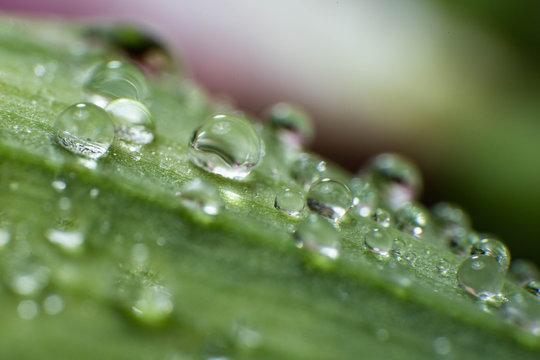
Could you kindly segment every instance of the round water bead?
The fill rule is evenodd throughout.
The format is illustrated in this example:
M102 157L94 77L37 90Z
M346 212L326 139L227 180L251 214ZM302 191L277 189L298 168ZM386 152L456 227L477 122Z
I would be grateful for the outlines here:
M475 232L465 228L459 227L452 227L443 235L447 240L449 249L454 253L458 255L465 255L469 256L472 248L472 244L478 241L479 237Z
M540 297L540 281L529 281L524 287L528 292L538 297Z
M428 212L421 206L417 204L408 204L397 210L396 214L396 218L398 225L400 229L413 235L414 236L419 237L423 234L428 222Z
M346 214L352 204L352 194L348 187L339 181L325 178L312 184L307 195L307 204L310 209L311 210L323 216L334 220L338 220Z
M197 211L201 211L208 215L217 215L222 204L221 199L216 188L209 183L198 178L196 178L183 185L177 195L183 204L188 207Z
M141 289L131 309L134 316L142 322L151 325L157 325L162 323L170 317L174 306L172 297L165 287L157 285L153 285L147 286Z
M113 101L106 106L105 110L109 115L114 125L116 137L127 142L140 145L149 144L153 139L154 121L150 110L142 103L136 100L125 98L120 98Z
M293 216L297 216L301 213L305 206L304 194L300 192L286 188L279 191L276 195L274 204L275 208L282 212Z
M349 183L349 187L352 193L353 197L353 206L351 210L356 213L364 217L371 216L374 212L377 207L378 201L378 197L377 193L375 189L370 182L364 179L358 178L353 178Z
M209 172L220 175L224 177L239 180L245 178L260 161L263 153L262 148L262 140L250 122L241 117L233 115L225 115L221 114L213 116L196 129L191 139L189 156L192 162L196 165Z
M492 237L482 237L478 240L472 244L471 255L484 255L494 257L500 265L505 271L508 269L510 262L510 253L504 244L500 241Z
M79 103L68 107L64 111L59 114L54 123L56 130L56 143L62 147L76 154L84 156L92 159L96 159L104 155L113 141L114 137L114 127L109 116L104 110L97 106L89 103Z
M505 271L500 265L494 257L485 255L475 255L465 260L459 267L457 273L457 279L460 285L468 292L485 300L492 300L499 296L501 291L504 279Z
M433 218L438 224L444 228L455 226L459 226L465 228L469 228L471 225L471 221L469 216L462 208L455 204L446 202L441 202L434 205L432 210Z
M376 254L384 256L388 256L389 252L392 250L393 240L392 236L384 229L379 227L375 227L366 234L364 238L364 242L370 251Z
M298 246L307 250L320 253L328 257L333 259L338 257L340 246L339 242L340 238L339 234L332 224L325 219L313 214L306 219L306 220L299 224L295 232L295 236Z
M294 160L291 166L291 176L301 185L307 187L316 181L324 177L327 170L326 162L322 160L315 155L307 153L302 153Z
M386 210L381 208L377 208L373 214L372 216L373 220L374 220L382 226L385 227L389 227L392 221L392 215Z
M314 136L314 129L310 117L301 109L290 104L281 102L274 105L269 111L267 115L267 120L270 127L275 134L280 143L289 148L301 148L311 142Z
M145 75L134 65L121 61L113 60L97 65L90 73L84 85L86 91L92 94L109 100L113 100L119 98L127 98L144 101L149 97L149 87Z
M420 172L414 163L400 155L386 153L377 156L372 160L368 168L369 173L373 182L379 189L381 193L383 201L392 209L396 209L415 200L422 190L422 180Z

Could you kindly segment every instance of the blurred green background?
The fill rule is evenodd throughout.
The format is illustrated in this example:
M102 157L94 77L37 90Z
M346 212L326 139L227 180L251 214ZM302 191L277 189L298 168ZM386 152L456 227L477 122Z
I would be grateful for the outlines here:
M259 115L275 101L288 100L303 106L313 115L318 131L314 148L352 171L359 169L369 157L379 152L395 151L407 155L419 164L425 176L424 200L429 204L441 200L455 201L468 210L478 231L496 233L509 245L513 258L528 258L540 263L540 160L540 2L536 0L477 0L473 1L397 0L341 1L279 0L264 2L241 0L210 1L136 0L96 0L91 3L62 0L0 0L0 10L69 16L94 16L137 21L164 37L185 61L187 71L211 92Z

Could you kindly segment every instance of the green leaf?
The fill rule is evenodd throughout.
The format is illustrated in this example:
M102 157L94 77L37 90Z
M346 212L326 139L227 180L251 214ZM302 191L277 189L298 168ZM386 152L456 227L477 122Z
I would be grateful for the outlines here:
M340 224L342 246L340 258L332 260L296 247L291 232L302 219L286 216L273 207L276 192L285 187L300 189L290 176L278 144L265 134L266 154L263 163L244 181L229 180L208 173L192 165L187 158L188 141L198 123L215 112L232 111L229 106L210 99L204 92L174 69L156 70L150 78L153 96L150 107L156 121L156 140L135 153L116 141L95 166L55 145L51 138L53 120L65 107L82 100L85 75L100 61L127 56L115 42L96 45L88 40L86 26L2 17L0 24L0 236L7 243L0 247L0 305L2 309L0 358L148 359L227 358L286 359L371 358L390 359L537 359L540 355L540 337L524 326L506 321L499 307L478 301L458 286L455 273L463 258L452 253L432 234L418 239L391 227L389 233L407 246L405 253L385 259L374 256L363 244L364 235L377 224L369 218L347 216ZM198 177L216 186L224 204L217 216L207 216L183 205L176 195L184 183ZM540 312L539 300L506 280L504 296L520 296L535 316ZM52 230L60 227L73 230L67 236L79 246L60 246L50 241ZM348 182L352 175L330 164L329 177Z

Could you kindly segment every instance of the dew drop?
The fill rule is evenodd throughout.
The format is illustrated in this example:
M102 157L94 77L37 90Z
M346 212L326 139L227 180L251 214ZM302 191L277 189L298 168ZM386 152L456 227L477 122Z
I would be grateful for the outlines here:
M369 250L374 253L386 257L388 256L390 251L392 250L393 240L392 236L384 229L379 227L376 227L369 231L364 237L364 241Z
M305 206L305 201L303 193L287 188L281 190L277 193L275 198L274 207L278 210L286 214L293 216L297 216L301 213Z
M0 228L0 249L1 249L8 244L11 238L11 236L8 230Z
M150 286L145 286L140 292L131 309L134 316L142 322L151 325L157 325L162 323L169 318L173 310L173 300L172 296L165 287L158 285L152 285Z
M427 225L428 219L428 214L426 210L419 205L415 204L407 204L396 211L396 218L398 225L399 229L409 233L416 237L420 237L424 232Z
M94 199L99 195L99 189L95 188L92 188L89 193L91 198Z
M352 204L352 194L348 187L342 183L336 180L325 178L312 184L307 195L307 204L310 209L322 216L335 220L342 218L348 211Z
M326 170L326 162L322 160L316 156L312 154L306 153L301 153L292 163L290 169L292 177L301 185L307 188L314 182L324 177Z
M378 224L384 227L388 227L391 225L392 221L392 215L386 210L381 208L377 208L374 213L372 217Z
M359 178L353 178L349 183L349 187L353 195L353 206L351 210L356 213L363 217L367 217L372 215L377 207L378 197L375 188L366 180Z
M67 186L65 182L58 180L52 182L52 186L56 191L61 192L65 190Z
M314 136L314 132L313 125L309 116L304 111L297 107L287 103L276 103L269 111L267 115L267 120L271 129L274 133L280 143L284 146L290 149L300 149L311 142Z
M211 184L198 178L195 178L181 187L177 195L181 202L186 206L194 210L202 212L208 215L217 215L222 204L221 199L215 187Z
M116 137L126 142L134 144L143 145L152 142L154 136L153 132L154 126L154 121L150 110L142 103L136 100L124 98L120 98L113 101L106 106L105 110L109 115L114 125Z
M434 339L433 343L433 347L435 352L440 355L449 355L452 350L452 345L449 339L445 337L441 336Z
M494 257L502 268L506 271L508 269L510 262L510 253L504 244L500 241L492 237L480 237L482 238L472 244L471 255L484 255Z
M22 300L19 304L17 308L18 313L21 318L25 320L30 320L34 318L38 315L39 311L39 309L38 305L35 301L30 299L25 299L27 300Z
M472 244L476 242L479 238L477 234L473 231L468 230L464 228L459 227L455 227L450 231L445 236L448 242L448 246L453 253L460 255L470 255Z
M521 259L517 259L512 261L509 270L509 276L517 283L523 285L531 281L540 280L540 273L535 263L528 260Z
M102 109L92 104L86 103L79 103L69 107L59 114L54 123L56 130L56 143L60 146L76 154L84 156L92 159L96 159L104 155L113 141L114 137L114 127L107 113Z
M450 264L447 259L441 258L437 261L436 268L437 270L441 275L445 275L449 272L450 268Z
M380 191L383 202L392 209L397 209L415 200L422 190L422 180L419 169L409 160L399 155L386 153L377 156L371 162L368 168L369 173L374 184Z
M251 123L247 120L238 116L221 114L213 116L196 129L191 140L189 153L191 161L196 165L209 172L220 175L224 177L239 180L245 178L260 161L263 153L262 148L262 140Z
M17 294L23 296L31 296L37 294L48 285L49 281L50 272L48 268L42 266L32 265L25 265L19 269L15 269L15 273L11 274L9 284L12 291Z
M455 204L445 202L441 202L434 205L432 212L434 219L441 227L445 228L457 226L463 228L469 228L471 225L471 221L469 216L462 208Z
M45 235L51 244L57 246L63 250L70 253L77 253L81 251L85 240L84 234L80 231L69 231L54 229L50 229L46 231Z
M505 271L494 257L485 255L475 255L465 260L459 267L457 273L457 279L460 285L468 292L486 301L490 301L500 296L501 289L503 284Z
M90 73L84 86L86 91L91 94L105 99L105 103L118 98L125 98L134 99L140 101L145 101L149 96L149 88L144 74L134 65L121 61L113 60L97 65Z
M144 244L143 243L134 244L131 250L131 255L134 262L139 263L143 263L148 259L149 255L149 251L148 247Z
M340 238L339 234L332 224L325 219L313 214L299 224L295 232L295 237L297 241L297 246L304 249L322 254L330 258L334 259L339 256L339 242Z
M63 297L57 294L51 294L44 299L43 304L43 308L45 313L49 315L56 315L63 311L64 307L64 302Z
M524 289L528 291L530 293L538 297L540 297L540 281L529 281L528 283L524 285Z

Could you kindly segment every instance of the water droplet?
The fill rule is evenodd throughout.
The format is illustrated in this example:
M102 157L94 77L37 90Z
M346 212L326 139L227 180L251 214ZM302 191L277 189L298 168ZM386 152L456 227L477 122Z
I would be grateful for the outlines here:
M183 204L188 207L197 211L201 211L208 215L217 215L222 204L221 199L215 187L211 184L198 178L196 178L183 185L177 195Z
M540 273L535 263L528 260L521 259L517 259L512 261L509 270L509 275L513 280L519 284L524 285L530 281L539 280L540 278Z
M47 71L44 65L40 64L36 64L33 68L34 74L38 77L43 77L46 73Z
M290 166L291 175L299 184L307 188L314 182L324 177L324 175L326 172L326 162L314 155L306 153L302 153L293 161L291 167Z
M441 227L445 228L454 226L458 226L464 228L469 228L471 225L471 221L469 216L462 208L455 204L445 202L441 202L434 205L432 212L434 219Z
M359 178L353 178L349 183L349 188L350 188L354 198L353 201L353 206L351 210L361 216L366 217L371 216L377 207L378 199L377 193L374 187L366 180Z
M9 231L5 229L1 229L0 227L0 249L1 249L9 243L11 237Z
M449 272L450 268L450 264L446 259L442 258L440 258L437 262L436 268L441 275L445 275Z
M233 115L215 115L205 122L198 128L194 132L190 145L190 158L193 163L207 171L229 178L240 180L246 177L260 161L262 156L262 143L261 139L250 122L243 118Z
M95 188L92 188L90 191L90 197L94 199L99 195L99 189Z
M63 311L64 307L64 301L62 297L60 295L56 294L51 294L44 299L43 304L43 308L46 314L51 315L56 315Z
M524 287L528 292L538 297L540 297L540 281L529 281Z
M365 243L369 250L377 255L388 256L390 251L392 250L393 240L392 236L388 232L382 228L376 227L367 233L364 238Z
M388 227L391 225L392 219L392 215L388 211L381 208L377 208L374 213L372 217L378 224L384 227Z
M34 300L26 299L27 300L22 300L19 304L17 308L18 313L21 318L26 320L30 320L34 318L38 315L39 311L38 305Z
M114 138L114 127L107 113L102 109L92 104L86 103L81 103L70 106L57 116L54 126L57 128L56 135L56 141L58 145L74 153L93 159L97 159L106 153Z
M15 269L15 273L9 275L9 285L13 292L19 295L26 296L31 296L37 294L48 285L49 281L50 272L48 268L41 266L27 264L18 269Z
M106 106L105 110L109 115L114 125L116 137L128 143L143 145L152 142L154 135L153 136L154 122L153 117L149 109L142 103L136 100L123 98L120 98L113 101Z
M376 336L379 341L383 342L387 341L389 337L389 331L383 328L381 328L376 330Z
M286 188L279 191L276 195L274 204L275 208L282 212L293 216L297 216L301 213L305 206L305 201L303 193L293 190Z
M311 210L325 217L335 220L337 220L344 216L348 211L352 204L352 194L348 187L339 181L325 178L312 184L307 195L307 204L310 209Z
M423 234L428 222L428 214L426 210L419 205L415 204L407 204L396 211L396 218L398 225L399 229L409 233L416 237L420 237Z
M84 86L86 91L93 95L104 98L110 101L119 98L126 98L133 99L144 102L149 96L149 88L144 74L135 66L125 62L114 60L97 65L91 72Z
M69 231L54 229L50 229L44 234L51 243L59 247L63 250L70 253L77 253L81 251L85 240L84 234L80 231L77 230L73 231Z
M306 220L299 224L296 230L295 235L298 247L322 254L330 258L334 259L339 256L339 250L340 246L339 242L340 238L339 234L332 224L325 219L313 214L306 219Z
M304 111L297 107L286 103L277 103L269 110L267 117L270 127L282 145L288 148L299 149L311 142L314 135L313 125L310 118Z
M397 154L381 154L374 158L368 168L369 173L374 184L380 191L383 202L392 209L397 209L415 200L422 190L422 180L419 169L409 160Z
M440 355L449 355L452 350L452 345L449 339L445 337L441 336L434 339L433 343L433 347L435 352Z
M67 186L65 182L58 180L52 182L52 186L56 191L61 192L65 190Z
M144 244L143 243L140 243L133 245L131 253L133 261L137 263L143 263L148 259L149 255L149 251L148 247Z
M142 322L151 325L157 325L162 323L169 318L173 310L173 300L172 296L165 287L158 285L153 285L149 286L145 286L140 292L134 304L131 309L136 318Z
M451 251L456 254L461 255L470 255L472 244L478 241L478 236L475 232L459 227L454 227L444 235L448 241L448 245Z
M510 262L510 254L508 250L504 244L500 241L492 237L481 237L480 239L472 244L471 255L484 255L494 257L500 265L505 271L508 269Z
M504 270L493 256L477 255L466 259L459 267L457 273L457 279L460 285L468 292L484 300L489 301L500 296L500 294L504 279Z

